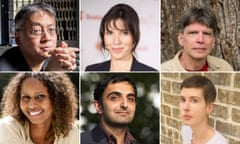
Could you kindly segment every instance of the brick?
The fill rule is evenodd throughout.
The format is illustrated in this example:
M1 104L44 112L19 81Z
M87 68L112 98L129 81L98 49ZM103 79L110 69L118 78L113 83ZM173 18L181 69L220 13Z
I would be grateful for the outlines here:
M240 126L238 125L233 125L235 124L220 121L216 121L216 128L219 132L223 134L232 136L233 137L239 138L240 136Z
M228 108L224 106L215 104L214 107L213 111L212 111L211 115L215 117L221 117L219 118L227 119L228 113Z
M240 104L240 92L229 91L227 90L219 89L218 92L218 101L226 104L231 104L237 106L239 106Z
M234 87L236 88L240 88L240 74L238 73L236 73L234 79Z
M169 106L165 105L162 104L161 107L161 113L166 115L171 116L171 108Z
M172 108L172 115L175 119L176 118L180 119L180 112L179 108Z
M165 94L163 95L163 99L166 105L167 104L174 106L179 107L179 96L175 96L170 94Z
M171 92L175 93L173 94L178 94L179 96L180 92L180 89L181 83L176 82L172 82L172 87Z
M177 129L179 129L180 130L182 125L181 122L181 120L176 120L169 118L166 119L166 124L171 127Z
M230 86L231 84L231 79L232 73L206 73L205 76L207 77L216 85Z
M232 114L232 120L236 122L240 123L240 110L238 109L233 108L232 111L231 116Z
M161 90L164 91L170 92L170 86L171 86L169 81L165 80L161 80Z

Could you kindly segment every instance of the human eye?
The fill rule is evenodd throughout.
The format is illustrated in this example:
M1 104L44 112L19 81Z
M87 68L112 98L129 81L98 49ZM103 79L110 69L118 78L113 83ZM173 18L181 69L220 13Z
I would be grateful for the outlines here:
M129 31L127 30L122 30L122 34L127 35L129 35Z
M214 35L210 32L204 32L203 34L207 36L211 36Z
M193 103L197 103L198 101L198 99L194 98L192 98L191 101Z
M113 32L109 30L106 30L105 33L107 35L111 35Z
M48 28L48 32L51 34L55 34L56 32L56 28Z
M136 100L135 96L129 96L128 99L129 102L135 102Z
M192 35L192 36L197 34L199 32L195 31L191 31L187 33L190 35Z
M25 102L29 102L31 98L31 97L27 95L23 95L22 97L21 95L21 100Z
M31 34L36 35L41 35L42 33L42 28L39 26L33 26L31 30Z
M186 101L184 97L181 96L180 99L181 104L182 103Z
M46 97L46 95L44 94L39 94L35 96L35 98L37 101L41 101L45 99Z

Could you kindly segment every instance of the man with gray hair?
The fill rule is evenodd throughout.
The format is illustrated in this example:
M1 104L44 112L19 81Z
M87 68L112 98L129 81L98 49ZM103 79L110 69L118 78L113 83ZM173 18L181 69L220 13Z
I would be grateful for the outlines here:
M233 70L232 66L222 59L209 55L214 47L216 39L220 31L218 27L216 15L208 8L204 7L193 7L186 10L180 19L179 24L179 28L178 41L182 49L176 54L174 58L162 64L161 65L161 71L231 71Z
M54 8L48 4L44 3L35 3L23 7L16 15L15 20L15 39L18 46L11 48L4 53L0 58L0 71L45 71L49 70L60 71L60 70L69 71L76 69L76 61L77 59L76 52L78 52L78 48L70 48L67 43L62 42L57 46L56 20L56 14Z

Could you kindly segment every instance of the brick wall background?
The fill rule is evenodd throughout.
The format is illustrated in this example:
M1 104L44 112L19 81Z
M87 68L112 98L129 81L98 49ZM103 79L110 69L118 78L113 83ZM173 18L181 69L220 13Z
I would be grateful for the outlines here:
M183 79L192 75L202 75L208 77L215 85L217 92L217 96L214 109L210 116L210 125L224 135L224 137L228 140L229 144L240 144L240 73L162 73L161 76L161 124L160 122L161 132L160 136L161 138L161 144L181 144L181 134L180 136L181 122L179 108L178 104L179 102L180 85Z

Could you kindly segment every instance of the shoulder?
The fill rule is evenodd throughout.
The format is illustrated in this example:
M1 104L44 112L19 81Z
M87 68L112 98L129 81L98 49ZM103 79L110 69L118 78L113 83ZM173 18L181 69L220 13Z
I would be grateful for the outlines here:
M186 125L182 126L181 131L181 133L183 144L189 144L191 142L192 136L192 129L188 126L184 126Z
M97 126L91 130L90 131L82 132L81 135L81 142L79 143L84 144L106 144L107 142L105 135L103 131L99 126L99 125Z
M7 116L3 118L0 121L0 144L4 142L13 143L13 142L17 143L21 141L23 141L25 133L24 127L20 124L17 120L10 116Z
M231 65L229 63L222 59L214 56L209 55L207 58L207 61L209 66L212 71L233 71L233 69Z
M215 130L215 134L214 135L210 140L208 143L209 144L227 144L227 141L222 134Z
M79 144L79 140L80 138L79 133L79 129L77 125L78 124L73 124L72 127L72 129L70 130L68 135L64 137L59 137L57 141L56 139L57 143L66 144L70 143L71 144Z
M89 65L86 67L85 71L109 71L110 67L110 61L105 61L100 63Z
M135 56L133 59L132 68L131 66L131 71L151 71L155 72L158 71L158 70L154 68L140 62L136 60Z
M162 63L161 66L161 71L186 71L183 67L180 62L179 57L181 53L181 51L180 51L174 56L175 57L167 61Z
M19 67L19 66L24 67L26 65L27 65L23 56L22 55L21 51L20 51L19 47L12 47L14 48L10 48L3 53L0 57L0 71L18 71L22 69L20 68Z

